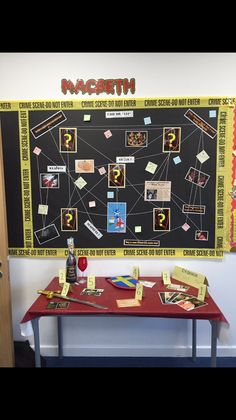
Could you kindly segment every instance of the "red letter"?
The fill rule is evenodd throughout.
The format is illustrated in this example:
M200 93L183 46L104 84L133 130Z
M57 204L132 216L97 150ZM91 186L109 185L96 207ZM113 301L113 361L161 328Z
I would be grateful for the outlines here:
M124 94L128 94L127 93L130 88L131 93L135 94L135 80L134 78L129 80L131 81L129 83L128 79L124 79L123 84L123 86Z
M97 81L96 90L96 94L98 95L99 93L103 93L105 89L104 86L104 79L100 79Z
M114 94L114 81L113 79L109 79L105 81L105 89L107 94Z
M82 94L85 94L86 92L86 90L83 79L77 79L77 81L75 89L75 92L77 95L80 90L81 90Z
M66 79L62 79L61 82L61 89L64 95L65 93L66 95L67 91L68 89L72 95L75 91L75 87L73 83L69 80L67 81Z
M93 93L95 93L95 87L93 88L90 86L92 85L96 86L96 80L92 79L89 79L86 83L86 90L89 95Z
M116 92L119 97L121 94L121 88L123 81L123 79L117 79L115 80L116 88Z

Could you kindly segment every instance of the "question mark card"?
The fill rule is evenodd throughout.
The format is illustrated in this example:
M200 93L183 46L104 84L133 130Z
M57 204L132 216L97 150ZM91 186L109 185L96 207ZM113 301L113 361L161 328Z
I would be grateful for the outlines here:
M89 275L87 278L87 289L92 289L93 291L96 287L95 286L95 276L93 275Z
M164 153L175 152L180 152L181 131L181 127L164 127L163 130L163 151Z
M61 208L61 231L78 231L78 209L76 208Z
M155 208L153 210L153 231L170 231L170 208L165 208L161 209Z
M146 171L152 174L154 174L158 165L154 163L149 161L145 169Z
M76 153L77 151L77 128L69 128L61 127L59 130L59 148L61 153Z
M171 284L170 275L169 271L163 271L162 274L163 284L166 285Z
M126 165L124 164L108 164L108 188L115 188L119 187L120 188L125 188L126 167Z
M48 205L39 204L38 207L38 214L47 215L48 213Z
M135 300L140 300L138 301L142 300L143 294L143 284L142 284L138 282L136 285Z
M66 270L64 269L59 269L59 284L64 284L66 281Z

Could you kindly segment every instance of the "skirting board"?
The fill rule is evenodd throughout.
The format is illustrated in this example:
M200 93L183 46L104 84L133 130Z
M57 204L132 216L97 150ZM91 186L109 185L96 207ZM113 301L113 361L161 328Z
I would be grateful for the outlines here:
M191 357L192 351L191 347L181 346L160 347L160 346L121 346L122 347L114 346L95 346L91 347L79 346L64 346L63 351L63 356L68 357ZM219 346L217 348L217 356L222 357L236 357L236 346ZM41 345L41 356L55 357L58 356L58 350L57 346L49 346ZM210 346L199 346L197 349L197 357L210 357ZM32 344L32 349L35 349Z

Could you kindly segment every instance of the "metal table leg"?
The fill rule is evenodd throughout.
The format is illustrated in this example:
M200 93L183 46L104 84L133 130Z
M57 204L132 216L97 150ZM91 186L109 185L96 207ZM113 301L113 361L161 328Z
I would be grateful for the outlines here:
M197 325L197 321L196 319L192 319L192 358L193 362L196 362L196 341Z
M32 324L34 335L35 357L35 367L41 367L40 349L40 345L39 330L39 318L35 318L31 320Z
M211 367L216 367L216 363L217 347L217 322L215 321L210 321L211 325Z
M62 358L63 356L63 346L62 329L62 317L60 316L57 317L58 333L58 354L59 358Z

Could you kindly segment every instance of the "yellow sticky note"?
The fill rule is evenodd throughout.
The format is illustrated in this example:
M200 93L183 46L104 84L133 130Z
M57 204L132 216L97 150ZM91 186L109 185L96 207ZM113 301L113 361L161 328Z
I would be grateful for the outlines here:
M169 271L163 271L162 274L163 284L165 285L167 284L171 284L170 275Z
M208 287L204 284L200 285L199 284L199 289L197 298L202 301L206 300L205 299L207 288Z
M59 269L59 284L62 284L66 282L66 270L64 269Z
M84 119L82 120L86 121L90 121L91 119L91 115L85 114L84 117Z
M135 300L140 300L138 301L142 300L143 294L143 285L141 283L137 283L136 285Z
M95 276L93 275L91 275L87 277L87 288L89 289L93 289L97 288L95 286Z
M62 289L61 296L67 296L70 286L70 283L65 282Z
M134 279L138 279L139 277L139 267L138 266L134 266L132 270L132 276Z

